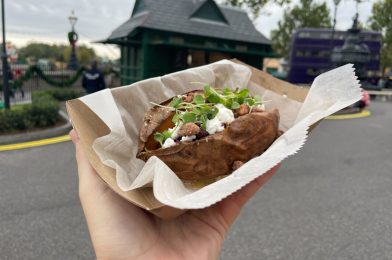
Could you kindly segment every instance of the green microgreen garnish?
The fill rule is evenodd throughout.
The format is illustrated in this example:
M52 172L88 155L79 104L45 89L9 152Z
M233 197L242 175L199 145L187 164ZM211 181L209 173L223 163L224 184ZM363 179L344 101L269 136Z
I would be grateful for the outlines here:
M154 139L158 142L159 142L161 146L162 146L165 140L171 137L172 133L170 131L166 130L161 133L160 132L156 132L154 135Z
M251 108L262 103L259 96L250 97L248 89L244 89L232 91L230 88L219 89L215 89L208 85L204 85L204 95L199 94L195 94L191 102L184 102L182 97L174 97L168 105L167 107L174 110L175 114L172 120L176 127L180 124L190 123L189 122L197 124L206 131L207 125L207 120L213 119L220 110L214 105L218 104L222 104L226 107L233 110L240 108L240 104L246 104ZM157 132L154 135L154 139L162 145L162 146L166 139L170 138L175 130L175 129L171 131Z

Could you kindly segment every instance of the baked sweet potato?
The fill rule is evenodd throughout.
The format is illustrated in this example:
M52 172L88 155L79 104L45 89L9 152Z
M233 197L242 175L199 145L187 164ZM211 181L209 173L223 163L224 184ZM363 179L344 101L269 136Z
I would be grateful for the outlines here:
M166 164L183 180L206 180L215 178L219 176L230 174L235 166L239 162L245 163L254 157L263 153L273 142L279 135L278 125L279 121L279 113L277 109L267 112L259 112L251 113L241 116L236 119L222 132L217 133L192 142L185 142L171 147L152 150L142 151L138 154L138 158L146 161L152 156L157 156ZM142 139L141 143L143 147Z
M175 113L172 109L164 107L156 106L146 113L142 127L140 131L138 153L137 157L146 161L152 156L157 156L166 164L183 180L196 181L201 181L213 179L220 176L229 174L251 159L263 153L274 141L280 134L278 129L279 121L279 113L276 109L268 112L258 109L251 109L242 103L237 110L233 110L236 117L230 124L227 124L224 130L220 132L206 136L200 135L196 140L184 142L177 141L176 145L162 149L158 142L154 140L154 133L163 131L174 126L172 120ZM184 98L185 102L190 102L189 96L193 97L194 93L188 93ZM198 126L191 122L193 128ZM167 105L168 101L163 104ZM191 133L193 129L189 129Z

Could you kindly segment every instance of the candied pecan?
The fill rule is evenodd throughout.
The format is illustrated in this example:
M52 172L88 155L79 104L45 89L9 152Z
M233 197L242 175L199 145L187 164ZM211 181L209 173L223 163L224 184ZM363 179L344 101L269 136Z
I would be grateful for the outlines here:
M184 96L183 95L183 100L184 102L188 102L188 103L192 102L195 94L196 93L192 92L190 93L189 93Z
M178 135L181 136L188 136L197 135L200 131L200 127L195 124L190 122L191 123L186 123L180 127L180 129L178 131Z
M254 107L253 107L251 112L253 113L264 112L264 111L260 106L256 106Z
M235 110L235 114L238 118L238 116L242 116L248 114L249 112L249 106L245 104L241 104L239 109L237 109Z
M237 161L239 160L233 162L232 168L234 171L241 167L244 163L241 161Z

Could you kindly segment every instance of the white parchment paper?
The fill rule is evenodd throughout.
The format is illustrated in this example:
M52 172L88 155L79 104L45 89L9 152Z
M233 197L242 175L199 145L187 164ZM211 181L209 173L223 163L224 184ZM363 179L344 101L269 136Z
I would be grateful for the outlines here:
M148 185L153 185L154 196L161 202L174 208L189 209L203 208L211 205L225 198L264 173L289 156L296 153L306 141L308 127L323 118L337 111L358 101L362 95L360 85L356 78L353 67L349 64L325 73L317 77L314 81L308 95L303 104L287 97L279 95L250 81L251 71L245 66L225 60L216 63L142 81L131 85L110 90L105 90L80 98L86 105L100 117L111 130L110 134L99 138L94 141L93 148L104 164L116 170L116 179L120 188L125 191L136 189ZM139 131L144 115L153 105L149 102L160 103L174 96L196 89L202 89L202 84L192 84L192 82L201 82L209 84L215 87L248 88L252 95L261 95L264 100L269 100L265 103L267 110L278 108L281 115L280 128L286 132L272 144L269 149L260 156L252 159L230 175L214 183L197 190L187 188L179 178L160 160L156 157L150 158L146 163L136 158Z

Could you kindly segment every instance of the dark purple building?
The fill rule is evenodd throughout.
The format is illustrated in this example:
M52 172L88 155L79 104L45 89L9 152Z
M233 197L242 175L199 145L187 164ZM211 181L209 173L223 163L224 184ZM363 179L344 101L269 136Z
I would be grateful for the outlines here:
M330 59L333 48L342 46L347 35L347 31L333 31L332 29L300 28L293 33L290 52L289 65L287 80L292 83L307 84L311 83L316 76L335 67L334 66ZM368 31L361 31L360 36L361 44L366 44L370 52L370 60L366 65L366 70L369 77L375 77L379 74L380 60L381 36L380 32Z

